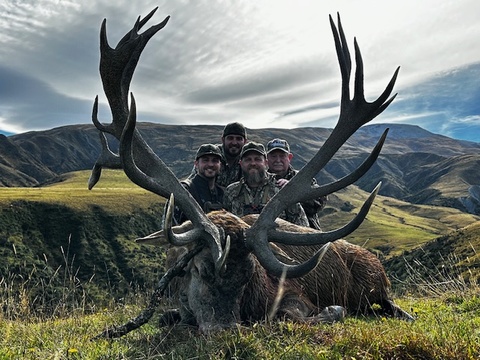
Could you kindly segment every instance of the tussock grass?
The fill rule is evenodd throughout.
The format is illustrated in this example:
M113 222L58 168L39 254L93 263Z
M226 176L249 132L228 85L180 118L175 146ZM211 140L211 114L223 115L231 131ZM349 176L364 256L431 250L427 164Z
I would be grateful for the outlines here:
M379 317L375 318L349 317L343 322L331 325L321 324L313 326L285 321L274 321L270 323L258 323L208 335L198 333L195 328L178 326L170 328L160 328L156 326L158 313L149 323L119 339L109 340L102 339L91 341L93 337L112 325L120 325L137 315L147 304L148 294L133 293L131 297L121 302L111 302L107 307L96 307L93 312L87 301L74 301L68 296L57 302L58 310L51 316L31 315L23 311L28 308L22 298L8 299L8 292L0 292L1 311L0 316L0 359L337 359L477 359L480 355L480 290L477 286L443 277L444 271L432 269L438 276L424 278L421 272L414 272L405 285L411 290L405 295L396 299L396 303L416 317L415 322ZM74 291L78 286L74 280L74 274L59 271L54 275L64 279L65 292ZM7 288L11 278L2 279L2 287ZM9 316L3 311L10 306ZM162 307L172 306L165 302ZM17 312L17 316L11 316L13 312ZM84 299L89 297L85 292Z
M195 329L178 327L170 328L156 328L153 321L119 339L90 341L91 337L112 324L119 324L136 315L139 310L139 305L100 311L93 315L74 315L68 318L24 321L10 321L0 320L0 359L7 359L114 359L315 359L476 359L480 354L480 315L480 299L473 294L464 294L458 297L450 297L418 299L411 298L398 301L403 306L411 306L418 319L413 323L383 318L375 319L349 318L340 324L310 326L288 322L276 322L269 324L256 324L250 327L241 327L210 335L198 334Z

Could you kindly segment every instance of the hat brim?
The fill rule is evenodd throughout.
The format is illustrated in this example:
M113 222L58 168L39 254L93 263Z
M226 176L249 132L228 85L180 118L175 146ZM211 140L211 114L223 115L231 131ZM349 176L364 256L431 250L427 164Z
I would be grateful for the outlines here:
M271 153L273 151L278 150L282 151L286 153L290 153L288 152L290 151L284 148L276 147L277 148L273 148L267 151L267 154Z
M221 160L222 158L222 156L220 154L212 152L207 152L209 153L203 153L196 158L197 160L202 157L205 156L209 155L213 155L219 157Z
M247 154L250 152L255 152L261 155L265 156L265 153L259 150L255 149L247 149L246 151L241 154L241 158L242 158Z

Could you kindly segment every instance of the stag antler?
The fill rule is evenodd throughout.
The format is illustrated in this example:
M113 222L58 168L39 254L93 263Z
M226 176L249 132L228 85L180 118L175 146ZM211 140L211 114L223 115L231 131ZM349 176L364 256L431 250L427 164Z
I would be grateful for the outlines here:
M287 277L294 277L301 276L310 271L316 264L321 252L317 252L309 261L299 265L292 265L284 264L275 257L268 245L268 241L274 241L293 244L304 245L323 244L347 235L358 227L365 217L379 188L380 183L368 198L357 217L343 228L332 232L290 236L275 231L275 220L281 212L291 204L326 195L339 190L351 184L361 177L374 163L380 152L386 137L386 130L373 151L360 167L350 174L335 182L314 189L311 185L311 180L328 162L353 133L384 111L395 98L396 94L389 98L394 86L399 71L398 67L389 83L381 95L373 102L366 102L364 95L364 74L362 57L356 39L354 40L356 65L354 91L354 97L350 98L351 57L338 13L338 30L331 16L329 17L335 43L342 79L340 114L337 124L330 135L317 153L282 190L277 193L264 208L258 219L246 233L247 244L253 251L263 266L274 275L279 276L285 271Z
M130 108L128 104L128 95L130 83L141 53L150 39L168 23L169 17L140 34L138 32L154 14L158 8L154 8L143 20L139 17L131 30L122 38L114 49L108 45L106 33L106 19L102 24L100 36L100 72L104 88L112 113L112 124L104 125L99 122L97 117L98 97L96 97L92 113L92 120L96 127L103 133L109 133L120 141L120 157L121 165L127 175L134 183L167 199L173 192L179 206L194 225L194 232L210 246L217 271L221 269L224 259L222 247L223 234L206 216L199 205L191 195L181 184L175 175L153 151L135 128L136 120L136 107L135 100L132 93ZM108 148L107 141L102 140L104 150L94 166L89 182L89 188L93 188L100 176L102 166L113 166L118 167L118 158Z

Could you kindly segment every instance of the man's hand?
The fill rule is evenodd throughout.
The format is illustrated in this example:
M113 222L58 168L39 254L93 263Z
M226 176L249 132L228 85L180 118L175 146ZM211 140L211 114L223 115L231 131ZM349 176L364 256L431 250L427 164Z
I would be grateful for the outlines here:
M283 188L289 181L289 180L281 178L276 181L276 186L281 187L279 188Z

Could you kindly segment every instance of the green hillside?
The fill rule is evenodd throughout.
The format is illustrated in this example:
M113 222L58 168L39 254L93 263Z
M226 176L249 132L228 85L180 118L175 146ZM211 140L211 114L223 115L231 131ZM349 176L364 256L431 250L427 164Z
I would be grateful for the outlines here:
M79 211L87 211L92 207L98 206L106 211L118 214L126 214L137 208L145 209L159 203L163 203L163 199L139 187L131 182L121 170L115 170L103 169L100 181L92 190L88 190L87 183L91 171L81 171L65 174L58 178L52 184L39 187L12 187L0 189L0 204L6 205L12 202L21 201L42 202L52 204L59 204L64 205Z
M135 244L134 239L157 230L161 225L163 202L161 198L135 186L119 171L106 171L100 183L90 192L87 188L88 171L66 174L60 182L37 188L0 188L0 274L0 278L7 279L8 288L0 288L0 298L6 295L1 291L11 291L11 296L18 297L23 293L32 309L50 312L48 302L54 303L64 294L60 289L75 283L76 294L69 291L69 296L79 296L78 301L87 301L83 297L89 293L88 303L98 304L120 298L138 288L151 288L163 271L163 250Z
M480 220L479 216L468 214L452 208L412 204L387 197L377 196L367 217L360 227L345 239L363 246L371 250L375 250L383 256L392 256L401 254L404 250L410 250L440 236L469 225ZM331 230L341 226L352 219L369 195L353 185L346 189L329 196L329 200L321 218L322 230Z
M48 299L58 296L58 289L65 285L65 280L79 284L79 294L84 294L87 288L93 303L122 297L134 290L141 288L151 289L163 271L163 249L137 244L132 240L158 230L161 226L164 199L136 186L120 170L106 170L93 190L87 190L88 171L69 173L56 181L42 187L28 188L0 188L0 255L3 260L0 266L2 277L7 279L18 288L23 288L31 299L39 298ZM374 251L384 261L423 245L436 238L475 223L479 218L455 209L421 205L413 205L390 198L378 196L364 224L346 239ZM368 194L354 186L329 196L328 206L322 211L321 221L325 231L341 226L353 218ZM48 305L32 301L30 306L48 311ZM48 293L47 297L39 297L39 292Z

